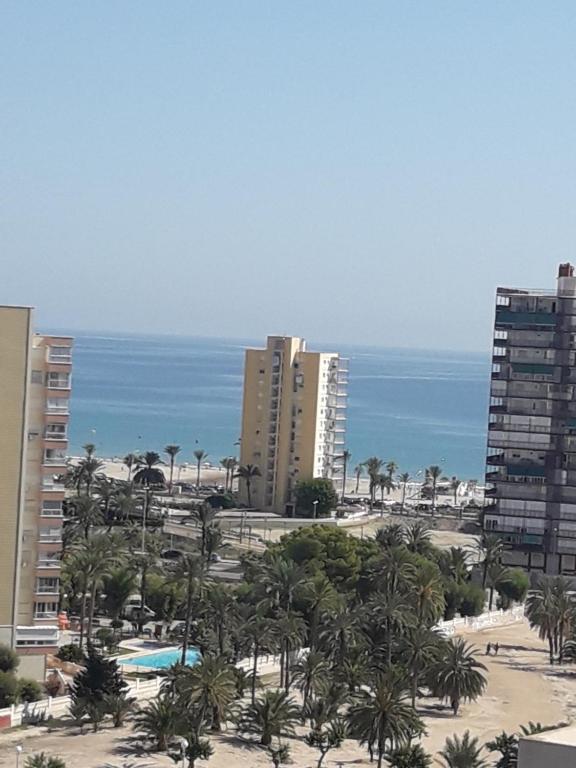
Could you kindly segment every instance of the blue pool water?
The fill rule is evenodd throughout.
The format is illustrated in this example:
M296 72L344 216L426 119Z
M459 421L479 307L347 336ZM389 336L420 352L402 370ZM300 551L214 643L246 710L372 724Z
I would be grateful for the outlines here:
M160 651L146 654L120 661L121 665L144 667L158 669L163 669L168 668L176 663L180 662L181 656L181 650L177 649L167 649ZM186 663L191 666L195 665L200 659L200 653L195 649L188 649L186 657Z

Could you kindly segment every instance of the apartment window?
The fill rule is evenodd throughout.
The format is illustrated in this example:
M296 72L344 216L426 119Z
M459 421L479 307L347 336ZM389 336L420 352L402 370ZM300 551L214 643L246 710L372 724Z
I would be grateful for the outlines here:
M42 504L41 515L48 517L61 517L63 513L62 501L43 500Z
M46 424L45 431L44 435L46 439L57 440L66 440L67 430L67 424Z
M264 375L265 373L265 369L260 369L259 372L260 375Z
M71 347L67 346L51 346L49 349L48 360L52 362L58 362L67 363L71 361Z
M39 594L54 594L59 592L59 579L55 577L40 577L37 579L36 592Z
M35 618L52 618L56 616L58 611L58 602L48 601L49 602L42 601L35 604L34 614Z
M31 383L34 384L43 384L43 372L40 370L32 370L31 375Z
M66 398L54 398L48 397L46 403L46 409L48 413L52 413L67 414L69 411L69 400Z
M51 465L62 465L66 463L66 456L65 452L59 449L46 449L44 456L44 464Z
M59 526L54 528L41 528L39 531L39 542L57 543L62 541L62 530Z
M46 384L49 389L70 389L70 377L69 373L53 372L52 371L47 373L46 378Z

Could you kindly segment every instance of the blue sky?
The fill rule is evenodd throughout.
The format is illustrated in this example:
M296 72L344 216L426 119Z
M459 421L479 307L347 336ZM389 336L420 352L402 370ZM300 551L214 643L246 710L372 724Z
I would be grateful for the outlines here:
M469 1L215 0L36 2L1 2L0 133L0 251L3 263L0 302L35 304L42 327L254 337L280 332L345 342L410 347L488 349L496 284L552 288L558 262L576 258L576 88L576 4L571 2Z

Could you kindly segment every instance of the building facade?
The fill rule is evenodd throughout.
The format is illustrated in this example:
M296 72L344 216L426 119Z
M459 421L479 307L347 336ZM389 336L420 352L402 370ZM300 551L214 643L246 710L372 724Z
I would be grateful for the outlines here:
M298 481L317 477L334 478L340 473L345 440L347 362L336 353L307 351L304 339L296 337L269 336L265 349L246 349L240 463L258 467L261 475L253 479L248 500L247 484L241 481L240 492L244 502L260 509L291 515L294 511L294 488Z
M559 269L556 291L548 291L501 288L497 289L489 417L484 530L499 534L507 544L504 562L537 572L576 575L576 279L571 264L562 264Z
M25 666L30 673L38 670L44 659L37 659L37 669L32 669L34 657L40 657L53 649L58 636L56 627L59 599L60 554L62 542L64 487L62 477L66 470L72 342L71 338L34 335L32 326L33 314L29 307L0 307L0 490L0 585L0 640L16 648L21 655L29 657Z

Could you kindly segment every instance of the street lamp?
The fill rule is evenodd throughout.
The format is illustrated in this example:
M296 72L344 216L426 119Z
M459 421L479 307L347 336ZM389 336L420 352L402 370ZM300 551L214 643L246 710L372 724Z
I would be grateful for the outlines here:
M185 752L189 744L188 740L185 738L181 738L180 741L180 752L182 764L182 766L184 766L185 760Z
M20 756L23 750L23 748L20 744L15 747L16 755L16 768L19 768L20 762Z
M317 506L319 502L319 500L316 500L312 502L313 506L313 519L316 519L317 517Z

